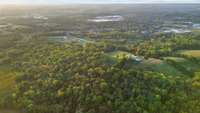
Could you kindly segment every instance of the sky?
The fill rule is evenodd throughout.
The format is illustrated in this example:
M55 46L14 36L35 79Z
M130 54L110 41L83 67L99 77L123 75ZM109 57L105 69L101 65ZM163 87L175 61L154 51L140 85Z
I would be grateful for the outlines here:
M113 3L200 3L200 0L0 0L0 4L63 4L80 3L78 4L83 3L87 3L85 4L92 3L102 3L106 4Z

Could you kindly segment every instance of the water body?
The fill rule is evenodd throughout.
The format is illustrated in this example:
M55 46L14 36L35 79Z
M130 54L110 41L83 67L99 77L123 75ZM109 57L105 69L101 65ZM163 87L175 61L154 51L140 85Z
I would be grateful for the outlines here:
M88 19L89 22L112 22L123 21L124 19L122 16L118 15L114 15L110 16L98 16L93 19Z

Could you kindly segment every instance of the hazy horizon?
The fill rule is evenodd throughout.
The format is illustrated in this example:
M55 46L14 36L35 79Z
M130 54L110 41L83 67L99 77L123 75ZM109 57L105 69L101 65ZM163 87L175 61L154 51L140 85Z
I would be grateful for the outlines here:
M190 3L188 4L195 3L200 3L200 1L198 0L103 0L99 1L95 0L72 0L74 1L66 0L55 0L57 1L53 0L33 0L35 1L29 0L8 0L4 1L0 1L0 5L9 4L17 4L15 5L22 4L34 5L41 4L51 4L49 5L56 4L60 5L65 4L162 4L179 3L181 4L186 3Z

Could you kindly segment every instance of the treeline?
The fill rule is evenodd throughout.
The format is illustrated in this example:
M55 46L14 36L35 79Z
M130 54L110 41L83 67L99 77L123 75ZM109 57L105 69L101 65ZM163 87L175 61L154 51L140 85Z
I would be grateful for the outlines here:
M134 54L141 55L146 57L150 57L159 58L165 56L173 56L177 50L190 49L199 49L200 47L200 41L199 39L200 35L193 34L185 35L177 35L171 34L173 35L165 36L165 35L161 37L155 38L153 38L149 40L140 42L136 44L132 47L132 50Z

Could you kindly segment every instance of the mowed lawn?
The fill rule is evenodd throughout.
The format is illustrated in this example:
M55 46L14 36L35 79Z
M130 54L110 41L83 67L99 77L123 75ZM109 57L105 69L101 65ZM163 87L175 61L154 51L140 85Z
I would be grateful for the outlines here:
M200 58L200 50L181 50L177 52L177 54L191 57Z

